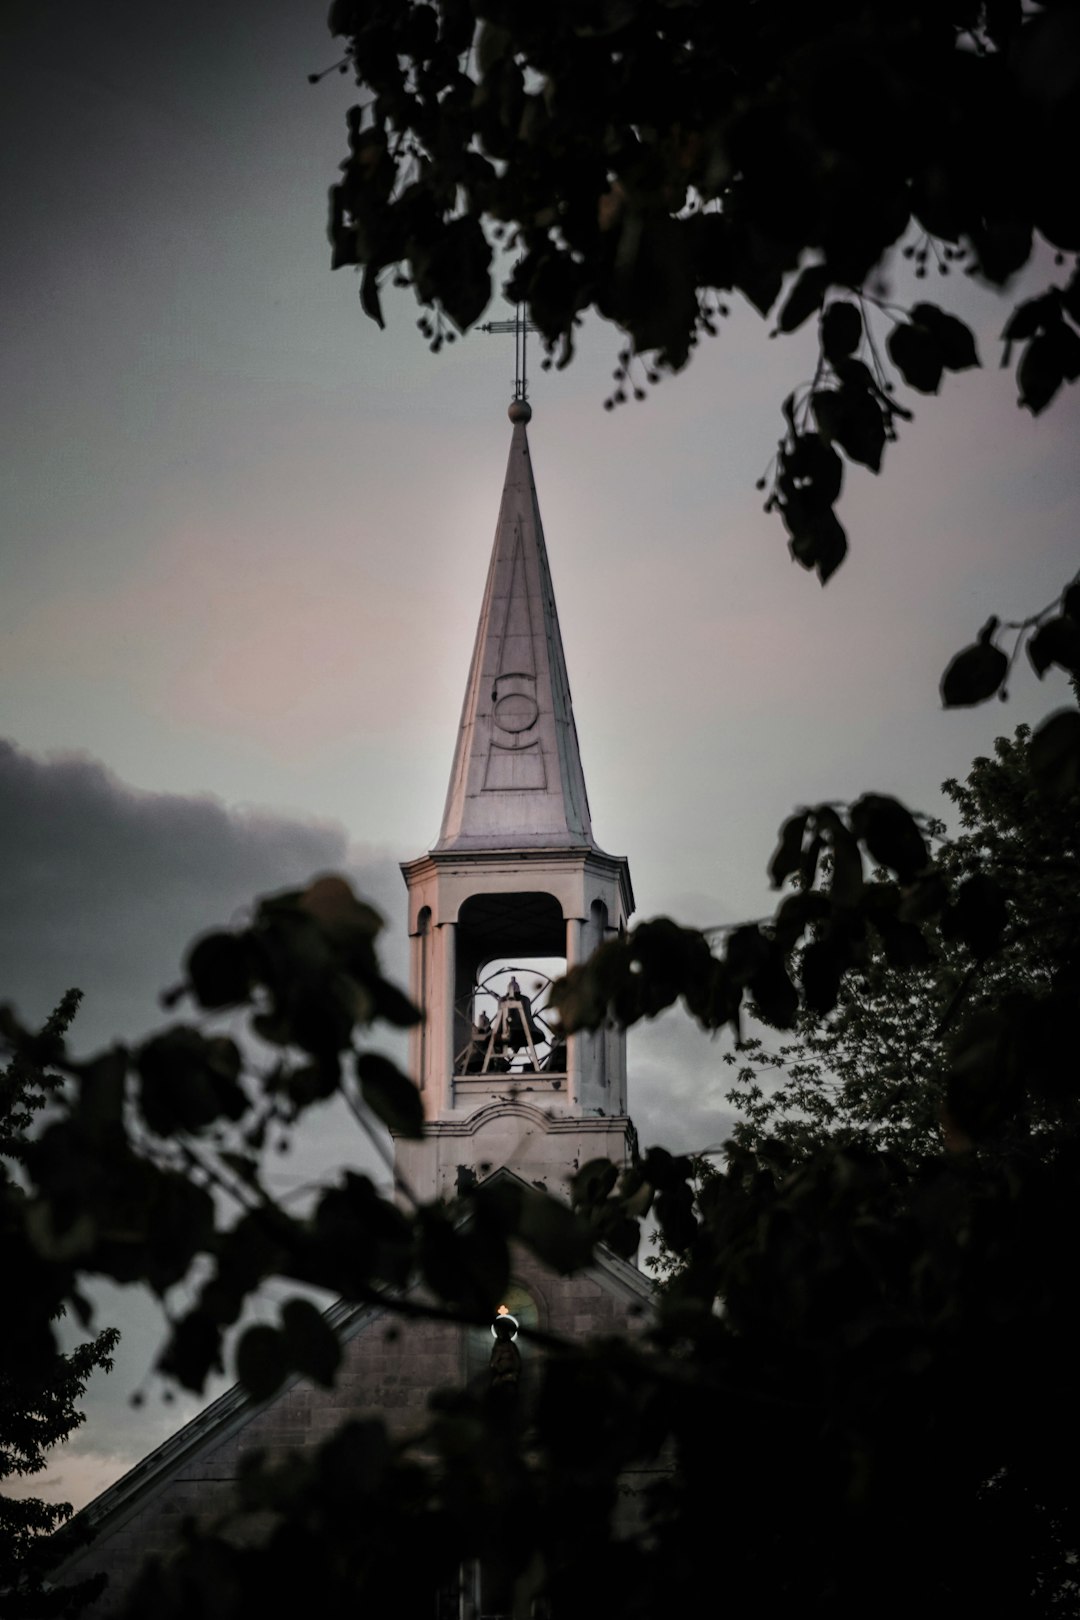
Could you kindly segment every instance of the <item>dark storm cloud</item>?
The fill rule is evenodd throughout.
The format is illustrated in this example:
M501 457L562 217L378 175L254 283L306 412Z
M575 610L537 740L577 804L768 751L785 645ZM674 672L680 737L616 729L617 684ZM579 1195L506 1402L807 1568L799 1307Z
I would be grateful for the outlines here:
M86 993L75 1032L77 1047L137 1034L159 1021L158 993L175 980L185 946L202 930L234 920L257 895L302 882L321 870L349 870L358 887L386 913L396 916L399 877L389 856L375 855L351 860L343 828L262 811L231 809L211 797L135 792L89 758L38 759L0 740L0 995L29 1019L42 1019L66 988L75 984ZM403 951L384 951L390 972L401 973Z
M81 987L86 996L71 1038L83 1053L113 1039L135 1037L169 1018L158 1006L159 990L176 981L184 947L204 929L237 919L256 896L306 881L319 871L343 870L388 919L384 965L400 981L405 970L405 938L399 926L401 878L390 855L352 851L342 827L257 810L237 810L209 797L133 791L93 759L78 757L40 759L0 740L0 1001L11 1001L27 1019L41 1020L69 985ZM89 1421L73 1440L51 1456L48 1474L34 1481L34 1494L80 1503L92 1496L198 1409L202 1402L185 1396L177 1405L134 1410L128 1400L144 1382L153 1396L158 1389L151 1372L166 1327L160 1307L145 1294L103 1283L90 1289L101 1322L120 1326L122 1337L113 1374L92 1380L86 1403ZM288 1164L294 1182L308 1180L347 1158L377 1172L379 1165L364 1161L365 1143L351 1139L341 1119L325 1110L312 1120Z

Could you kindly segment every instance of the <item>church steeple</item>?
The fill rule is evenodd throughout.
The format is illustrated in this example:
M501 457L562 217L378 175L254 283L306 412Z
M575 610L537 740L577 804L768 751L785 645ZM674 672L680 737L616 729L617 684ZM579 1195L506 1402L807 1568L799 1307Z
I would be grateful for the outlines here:
M594 840L526 432L531 409L520 395L509 408L514 430L440 838L427 854L402 866L409 894L412 996L425 1013L413 1036L412 1069L424 1101L426 1139L396 1143L401 1176L423 1197L452 1196L464 1177L480 1178L503 1166L558 1192L581 1163L604 1155L621 1167L629 1152L624 1034L615 1028L564 1036L545 1000L551 981L626 927L634 905L627 861L600 850Z
M467 685L440 837L435 849L448 850L593 846L591 823L564 655L525 426L532 412L525 402L516 400L509 410L514 426L496 531Z

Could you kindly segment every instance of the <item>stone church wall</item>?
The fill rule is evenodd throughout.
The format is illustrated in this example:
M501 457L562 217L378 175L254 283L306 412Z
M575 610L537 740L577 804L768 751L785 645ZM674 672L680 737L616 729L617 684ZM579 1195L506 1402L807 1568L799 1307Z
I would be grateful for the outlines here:
M347 1418L381 1415L393 1435L403 1436L422 1427L431 1390L486 1376L484 1339L455 1324L404 1319L382 1311L365 1314L346 1343L334 1387L328 1391L301 1380L258 1409L229 1394L141 1464L87 1512L100 1512L100 1528L94 1543L59 1572L65 1581L106 1569L109 1587L89 1612L93 1620L102 1620L122 1603L144 1560L168 1554L184 1518L212 1519L229 1507L234 1482L244 1457L259 1451L273 1455L320 1444ZM521 1255L514 1280L537 1301L541 1328L574 1338L638 1331L646 1319L641 1300L592 1276L558 1277Z

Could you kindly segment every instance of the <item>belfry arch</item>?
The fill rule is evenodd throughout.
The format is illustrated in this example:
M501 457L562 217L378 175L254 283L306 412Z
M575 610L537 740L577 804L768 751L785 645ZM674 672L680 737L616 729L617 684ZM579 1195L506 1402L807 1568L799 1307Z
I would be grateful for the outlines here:
M550 892L518 892L470 895L460 908L456 933L454 1074L458 1079L495 1072L536 1080L566 1077L566 1044L560 1037L547 998L551 982L566 971L566 924L559 901Z

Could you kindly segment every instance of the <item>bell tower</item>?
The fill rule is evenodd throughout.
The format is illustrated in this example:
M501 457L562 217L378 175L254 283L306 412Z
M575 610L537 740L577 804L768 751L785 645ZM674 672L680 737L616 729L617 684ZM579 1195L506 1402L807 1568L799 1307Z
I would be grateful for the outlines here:
M411 994L426 1016L412 1037L411 1068L422 1095L427 1125L424 1142L396 1142L398 1169L420 1197L452 1196L459 1186L504 1166L558 1193L579 1164L604 1155L621 1167L628 1153L625 1036L614 1028L562 1038L546 1002L550 982L625 927L634 905L627 859L606 854L594 841L565 662L527 439L531 408L520 396L509 407L513 435L439 840L428 853L401 866L408 890Z

